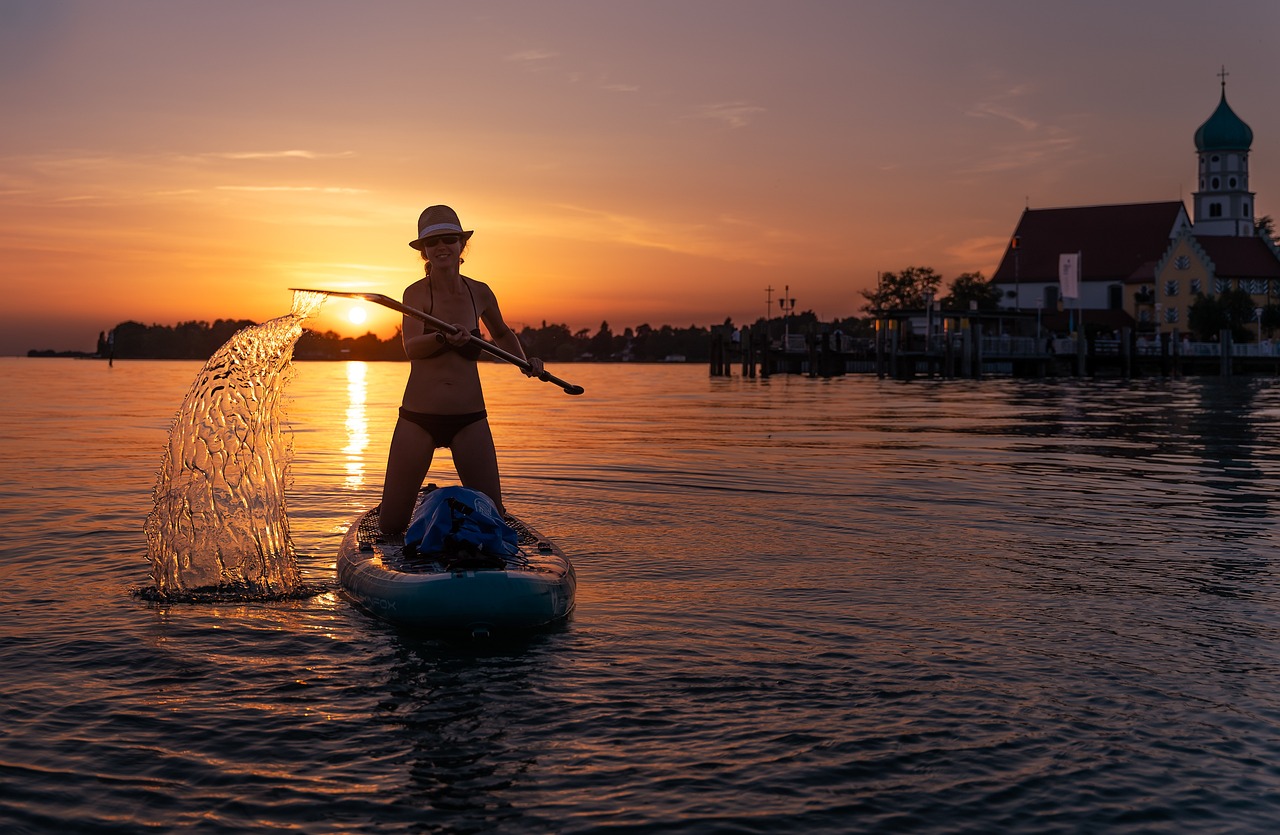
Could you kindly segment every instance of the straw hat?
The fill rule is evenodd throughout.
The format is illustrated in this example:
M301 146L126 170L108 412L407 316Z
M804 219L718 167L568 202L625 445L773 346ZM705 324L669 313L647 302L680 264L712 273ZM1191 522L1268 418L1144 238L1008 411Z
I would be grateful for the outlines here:
M459 235L464 242L472 236L473 231L464 231L456 212L448 206L437 205L426 208L421 214L417 224L418 232L417 238L408 244L413 248L421 251L423 245L422 240L427 237L454 234Z

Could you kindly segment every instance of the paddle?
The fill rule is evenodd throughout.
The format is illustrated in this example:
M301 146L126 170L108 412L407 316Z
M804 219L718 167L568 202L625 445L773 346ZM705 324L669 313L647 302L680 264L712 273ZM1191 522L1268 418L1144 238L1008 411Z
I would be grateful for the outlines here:
M463 329L408 306L385 295L376 293L350 292L308 289L302 288L289 288L295 291L360 299L384 306L421 321L440 331L451 334L457 333ZM467 333L470 342L474 343L482 350L508 362L527 372L531 371L532 367L528 361L501 348L471 334ZM569 395L579 395L584 393L584 389L580 386L569 383L551 374L544 369L540 374L534 375L541 381L554 383L559 386Z

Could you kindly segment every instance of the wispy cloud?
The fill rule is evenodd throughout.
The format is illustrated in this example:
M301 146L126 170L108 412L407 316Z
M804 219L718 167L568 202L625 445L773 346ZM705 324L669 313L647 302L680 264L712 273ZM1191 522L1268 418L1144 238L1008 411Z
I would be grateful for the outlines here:
M981 264L997 263L1008 244L1008 238L1004 236L992 236L988 235L967 238L943 248L947 255L960 263Z
M1024 142L1008 143L991 147L989 156L961 168L957 173L964 175L983 175L1049 165L1050 161L1058 160L1075 150L1080 145L1077 137L1059 133L1055 131L1055 135L1034 138Z
M765 112L765 108L745 102L729 102L704 105L697 113L695 117L721 121L734 129L745 127L758 115Z
M978 118L995 118L1010 122L1027 131L1033 131L1039 128L1041 124L1036 120L1020 113L1014 108L1014 103L1025 96L1029 89L1026 85L1019 85L977 102L966 111L966 115Z
M368 193L366 189L326 186L328 187L312 186L258 186L237 185L233 186L216 186L215 190L224 191L259 192L294 192L336 194L359 194Z
M535 63L545 61L553 58L558 57L559 53L550 50L538 49L528 49L508 55L506 59L508 61L520 63Z
M964 112L966 116L983 120L996 120L1018 128L1017 132L1006 133L1009 141L990 146L985 157L962 167L958 173L965 175L983 175L1047 165L1068 155L1080 145L1080 138L1062 126L1044 122L1027 113L1026 99L1034 90L1030 85L1020 84L997 92L975 103Z
M319 152L297 149L290 150L264 151L225 152L210 154L209 157L234 160L286 159L291 158L312 160L321 159L343 158L354 156L354 152L349 151L339 152Z
M1039 128L1040 124L1037 120L1020 114L1011 107L1001 105L995 102L982 102L975 105L967 111L966 115L976 117L994 118L1009 122L1026 131L1033 131Z

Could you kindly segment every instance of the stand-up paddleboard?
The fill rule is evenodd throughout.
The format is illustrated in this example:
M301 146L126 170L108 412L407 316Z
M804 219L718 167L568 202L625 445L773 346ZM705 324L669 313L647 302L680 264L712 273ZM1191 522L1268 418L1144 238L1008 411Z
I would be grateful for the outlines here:
M419 553L399 539L391 541L381 536L377 507L358 516L341 543L337 560L337 579L344 595L362 609L375 616L396 624L484 636L497 631L513 631L544 626L567 616L574 606L577 579L571 562L555 544L519 518L507 514L504 521L518 533L518 553L509 556L470 551ZM419 497L420 503L433 488L428 486Z

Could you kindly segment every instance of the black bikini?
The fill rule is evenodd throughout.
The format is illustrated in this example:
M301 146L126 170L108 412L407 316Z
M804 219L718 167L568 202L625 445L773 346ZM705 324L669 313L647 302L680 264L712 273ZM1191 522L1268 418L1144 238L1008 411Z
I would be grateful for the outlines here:
M478 312L469 283L464 278L464 285L467 289L473 305L473 315L477 323L477 327L473 328L470 332L474 339L461 346L455 346L445 341L443 350L427 359L441 356L448 351L455 352L464 359L476 361L484 350L477 340L482 340L482 333L478 327ZM428 285L430 296L430 308L427 312L432 314L434 307L434 290L428 280Z
M483 409L475 412L455 414L439 414L415 412L401 407L398 414L401 418L418 426L430 435L436 448L451 447L455 436L462 429L474 423L487 418L487 411Z
M407 409L402 406L399 410L399 417L421 428L430 435L436 448L451 447L456 434L464 428L474 423L487 418L487 411L483 410L467 413L443 414L415 412ZM465 359L476 360L483 351L476 340L470 340L465 345L457 347L445 342L445 349L429 358L441 356L446 350L455 352ZM478 340L483 336L478 327L478 312L469 283L464 280L473 306L473 314L477 322L477 326L470 333ZM430 294L431 313L434 308L434 293L428 282Z

